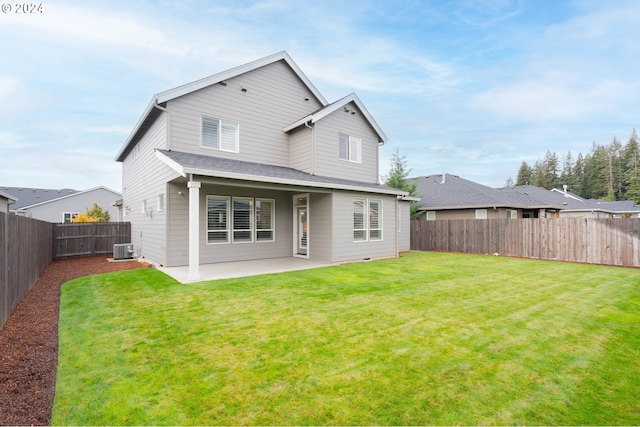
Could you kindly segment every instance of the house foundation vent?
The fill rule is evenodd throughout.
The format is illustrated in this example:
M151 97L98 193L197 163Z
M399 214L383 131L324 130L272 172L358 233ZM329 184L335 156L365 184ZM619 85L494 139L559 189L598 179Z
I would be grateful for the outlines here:
M133 259L133 245L130 243L126 243L124 244L114 244L113 255L114 260Z

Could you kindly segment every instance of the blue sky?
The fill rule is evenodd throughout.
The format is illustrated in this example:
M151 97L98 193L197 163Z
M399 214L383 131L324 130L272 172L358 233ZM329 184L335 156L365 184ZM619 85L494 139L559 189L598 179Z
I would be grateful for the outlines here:
M0 12L0 186L89 189L101 185L121 191L120 164L113 159L154 94L285 49L330 103L355 91L388 136L390 141L381 149L380 175L388 173L390 156L398 148L414 176L446 172L490 186L502 186L510 175L514 180L522 160L532 164L548 150L559 153L589 153L592 143L607 144L615 137L625 143L640 118L640 1L481 0L397 1L340 0L206 1L116 1L94 2L86 1L43 1L43 13L17 14L14 3L8 13Z

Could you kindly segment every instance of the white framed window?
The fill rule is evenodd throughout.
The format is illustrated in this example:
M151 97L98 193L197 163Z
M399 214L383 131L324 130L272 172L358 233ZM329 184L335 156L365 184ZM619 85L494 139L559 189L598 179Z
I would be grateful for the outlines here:
M369 240L373 241L382 240L382 200L369 200Z
M362 139L348 135L347 134L339 133L339 159L345 160L356 163L361 163Z
M78 213L79 212L64 212L63 215L63 223L68 224L68 223L72 223L73 219Z
M431 221L436 220L436 211L427 211L426 214L426 219L427 221Z
M223 151L239 153L239 124L226 121L220 119L202 116L201 119L201 147Z
M159 194L157 198L157 211L162 212L160 211L164 211L165 207L165 197L164 192L163 194Z
M487 219L487 209L476 209L475 212L475 218L478 219Z
M357 198L353 198L353 238L354 242L376 241L383 239L382 216L382 200L377 199Z
M274 224L275 214L275 200L269 199L255 198L255 213L256 235L256 241L260 242L269 241L275 241L275 228Z
M357 242L360 241L367 241L367 215L365 215L367 202L367 199L361 198L353 198L353 240Z
M141 213L146 215L147 211L147 201L146 199L142 201L141 212Z
M223 196L208 196L206 197L207 217L207 243L212 244L229 243L229 197Z
M232 199L233 231L233 242L253 242L253 198L235 197Z
M507 210L507 219L517 219L517 210Z

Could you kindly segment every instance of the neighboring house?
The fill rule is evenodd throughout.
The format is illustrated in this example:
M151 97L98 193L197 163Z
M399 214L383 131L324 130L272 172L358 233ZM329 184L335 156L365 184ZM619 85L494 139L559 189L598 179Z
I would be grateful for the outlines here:
M95 203L110 213L112 221L119 221L120 217L117 209L113 206L116 201L121 198L121 194L106 187L102 186L82 191L70 189L48 189L13 187L0 187L0 190L17 198L17 202L9 207L12 213L54 223L69 223L76 214L83 213Z
M14 204L17 200L17 198L9 194L2 191L0 191L0 212L7 213L9 213L9 206L10 204Z
M409 249L409 203L405 198L407 193L378 183L379 148L388 138L357 96L352 94L332 103L327 102L285 51L155 95L116 157L123 167L123 201L124 219L132 223L132 242L137 255L167 267L188 265L190 281L199 278L199 264L293 256L330 263L397 256L400 250Z
M631 201L622 201L612 202L584 199L565 190L550 190L530 185L500 188L488 187L448 173L414 178L418 185L417 193L422 197L419 210L421 219L431 220L442 219L474 219L539 218L578 217L592 218L615 217L637 217L640 212L640 208Z

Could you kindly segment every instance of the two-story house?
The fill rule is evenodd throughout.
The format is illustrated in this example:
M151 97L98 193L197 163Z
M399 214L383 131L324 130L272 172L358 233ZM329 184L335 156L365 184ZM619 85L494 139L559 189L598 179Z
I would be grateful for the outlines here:
M155 95L116 157L122 164L123 182L123 220L132 222L132 243L138 255L165 267L189 265L189 280L198 280L200 264L283 257L300 257L328 263L397 256L399 251L409 249L409 204L405 199L408 193L379 184L379 148L388 138L357 96L352 94L329 104L285 51Z

